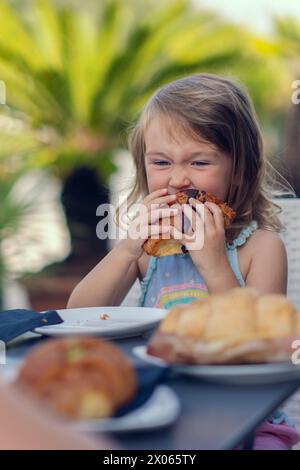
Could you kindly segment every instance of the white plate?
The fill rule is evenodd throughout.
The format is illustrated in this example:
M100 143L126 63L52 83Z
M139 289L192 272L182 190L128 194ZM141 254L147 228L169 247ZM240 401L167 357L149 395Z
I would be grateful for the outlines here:
M284 363L257 364L227 365L184 365L168 364L166 361L146 353L146 346L138 346L133 348L134 355L148 362L160 366L170 366L173 371L182 374L197 377L212 382L232 384L256 384L279 383L295 380L300 380L300 365L294 365L290 362Z
M134 410L120 417L71 422L70 427L79 431L94 432L123 432L146 431L165 427L170 425L177 419L180 412L180 403L178 397L172 389L164 385L158 385L146 402ZM7 382L11 382L16 378L20 364L16 366L2 366L1 375L1 379Z
M40 327L34 329L35 332L45 335L54 336L80 335L91 334L99 336L115 338L135 336L145 332L155 327L167 313L167 310L162 309L139 307L125 307L120 306L116 307L94 307L56 310L64 321L60 324ZM101 319L101 315L108 315L108 319Z
M158 385L148 400L138 408L131 412L121 417L110 418L108 419L81 421L71 425L75 430L92 432L94 431L113 432L127 432L151 430L168 426L176 420L180 411L180 405L178 397L172 389L164 385Z

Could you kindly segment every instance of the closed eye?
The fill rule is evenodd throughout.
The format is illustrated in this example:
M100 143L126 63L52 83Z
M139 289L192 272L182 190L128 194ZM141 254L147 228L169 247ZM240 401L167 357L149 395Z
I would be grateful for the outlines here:
M209 165L209 162L201 161L195 161L191 163L193 164L192 165L199 167L201 166L205 166ZM170 164L170 162L161 160L157 160L159 161L154 161L153 164L159 166L166 166Z
M209 165L209 162L201 161L196 161L192 162L193 165L198 166L202 166Z
M169 164L169 162L165 161L154 161L154 164L160 166L164 166Z

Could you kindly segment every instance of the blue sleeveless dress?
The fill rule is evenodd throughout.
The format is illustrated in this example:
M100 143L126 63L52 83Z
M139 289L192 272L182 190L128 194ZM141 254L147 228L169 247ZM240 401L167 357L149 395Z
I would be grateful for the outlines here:
M168 309L177 304L186 304L200 298L207 297L209 293L204 281L188 253L183 253L170 256L160 257L151 257L148 266L146 274L144 278L141 282L141 295L139 301L139 306L144 307L152 307ZM242 276L239 265L237 248L243 245L256 229L258 225L256 221L252 221L248 226L242 229L238 237L232 243L226 243L226 253L231 267L241 287L245 287L245 282ZM268 420L268 422L274 425L283 424L290 426L294 430L294 422L281 410L276 410Z

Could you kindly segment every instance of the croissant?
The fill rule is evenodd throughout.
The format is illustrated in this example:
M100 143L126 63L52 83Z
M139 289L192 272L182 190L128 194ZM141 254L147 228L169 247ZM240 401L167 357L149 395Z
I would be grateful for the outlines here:
M137 387L135 371L125 356L113 344L94 338L76 337L50 340L35 348L26 358L17 378L17 383L26 388L56 411L70 418L79 419L101 418L111 416L122 406L130 401L135 395Z
M225 227L228 227L231 223L235 216L235 211L229 207L226 203L222 201L215 196L209 193L195 189L190 189L183 192L178 192L176 195L176 202L182 205L184 204L188 204L189 198L193 197L203 203L206 202L212 202L218 205L221 209L224 215ZM172 238L168 239L161 237L151 238L150 236L143 245L144 251L149 255L159 257L182 253L185 249L179 241ZM170 217L170 222L172 226L174 218ZM183 219L182 222L182 233L183 231Z
M172 308L151 338L147 348L149 354L160 357L171 363L202 364L278 362L290 360L293 351L291 345L296 336L300 337L300 316L292 302L283 295L276 294L259 296L255 290L248 288L234 288L225 293L211 294L206 298L195 301L187 305L177 305Z

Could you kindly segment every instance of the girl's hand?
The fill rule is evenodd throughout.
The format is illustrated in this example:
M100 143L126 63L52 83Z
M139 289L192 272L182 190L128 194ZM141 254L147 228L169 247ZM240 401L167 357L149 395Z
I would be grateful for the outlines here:
M223 267L228 267L228 262L226 252L226 243L224 221L224 217L222 211L215 203L207 202L203 204L194 198L188 199L192 207L185 205L182 210L190 222L190 226L187 233L183 234L171 228L172 237L180 239L182 244L186 247L194 263L198 270L202 274L205 279L215 275Z
M153 192L146 196L142 203L137 215L131 223L128 229L126 240L123 241L123 245L133 260L137 260L143 253L143 244L150 236L157 237L161 234L170 232L170 218L179 213L178 208L169 207L168 205L172 203L176 200L176 195L167 195L167 189L162 189Z

